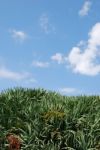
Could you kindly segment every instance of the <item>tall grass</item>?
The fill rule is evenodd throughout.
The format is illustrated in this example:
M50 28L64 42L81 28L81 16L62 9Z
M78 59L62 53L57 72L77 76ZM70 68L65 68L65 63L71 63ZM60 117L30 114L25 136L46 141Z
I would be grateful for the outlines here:
M42 89L30 89L16 88L5 91L0 94L0 150L6 150L7 148L8 142L6 138L7 133L11 133L20 136L23 142L22 143L21 150L100 150L100 96L86 96L72 97L62 96L54 92L49 92Z

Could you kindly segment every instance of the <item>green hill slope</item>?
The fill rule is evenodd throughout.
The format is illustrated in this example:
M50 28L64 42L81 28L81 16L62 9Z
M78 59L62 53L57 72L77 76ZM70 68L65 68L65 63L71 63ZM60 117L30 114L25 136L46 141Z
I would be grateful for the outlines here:
M0 94L0 150L4 150L8 149L9 143L7 139L8 134L16 135L20 137L22 141L21 150L100 150L100 96L88 96L70 97L62 96L58 94L53 92L49 92L41 89L27 89L19 88L5 91Z

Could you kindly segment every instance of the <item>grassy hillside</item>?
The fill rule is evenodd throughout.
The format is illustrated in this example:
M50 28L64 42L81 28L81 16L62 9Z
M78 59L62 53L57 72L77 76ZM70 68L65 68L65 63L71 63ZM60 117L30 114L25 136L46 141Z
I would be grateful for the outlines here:
M13 89L5 91L0 94L0 150L7 150L10 145L9 140L7 140L7 135L13 134L11 135L20 137L21 141L21 150L100 150L100 97L96 96L68 97L62 96L56 93L50 92L40 89L25 89L19 88L21 89Z

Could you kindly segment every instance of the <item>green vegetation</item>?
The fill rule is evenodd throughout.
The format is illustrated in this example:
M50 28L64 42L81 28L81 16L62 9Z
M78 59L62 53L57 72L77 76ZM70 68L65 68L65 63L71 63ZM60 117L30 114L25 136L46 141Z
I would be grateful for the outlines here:
M6 150L7 148L8 142L6 138L7 133L11 133L17 135L22 139L22 143L21 150L100 150L100 96L86 96L72 97L62 96L54 92L50 92L40 89L31 89L15 88L17 89L12 89L5 91L0 94L0 150Z

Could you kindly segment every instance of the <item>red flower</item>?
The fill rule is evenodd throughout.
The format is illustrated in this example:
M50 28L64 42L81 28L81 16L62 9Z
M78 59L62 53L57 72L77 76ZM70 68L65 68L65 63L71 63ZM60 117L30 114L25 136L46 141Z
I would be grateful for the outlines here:
M9 133L10 134L7 134L6 138L7 138L9 145L9 150L20 150L21 146L21 141L19 137L13 134Z

